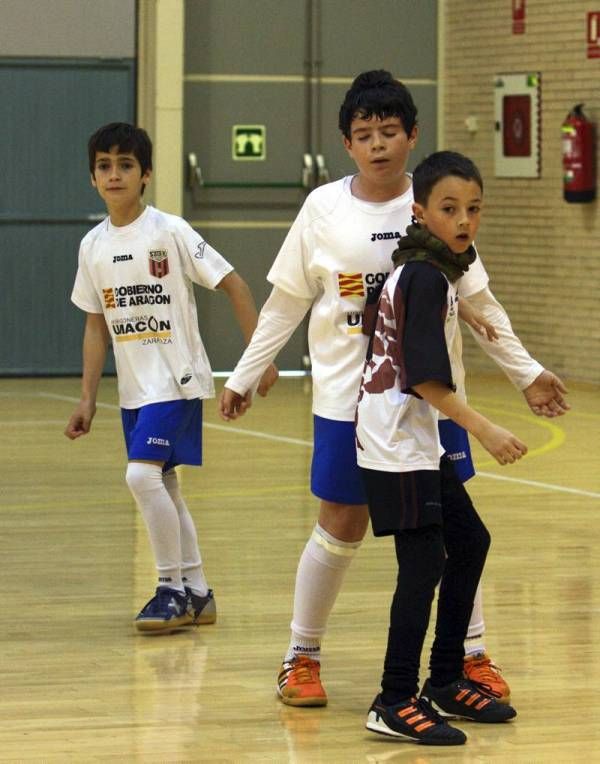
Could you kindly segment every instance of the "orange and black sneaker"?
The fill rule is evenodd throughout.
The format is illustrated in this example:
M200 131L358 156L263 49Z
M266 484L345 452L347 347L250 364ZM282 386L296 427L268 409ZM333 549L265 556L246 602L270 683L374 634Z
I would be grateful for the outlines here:
M413 697L392 705L383 704L381 693L374 700L369 711L365 728L375 732L404 740L409 740L420 744L445 746L465 744L467 738L463 732L449 725L431 706L426 700Z
M483 652L465 657L463 670L465 678L470 680L480 686L487 694L493 696L499 703L508 704L510 701L510 688L505 680L502 676L501 669L493 663L489 656Z
M498 723L508 721L516 716L516 710L508 704L501 704L494 698L483 691L477 684L467 679L460 679L442 687L433 687L429 679L425 683L420 696L431 704L436 711L446 718L466 719L484 723Z
M325 706L327 702L327 696L320 679L320 662L303 655L299 655L283 663L278 677L277 692L283 703L294 706Z

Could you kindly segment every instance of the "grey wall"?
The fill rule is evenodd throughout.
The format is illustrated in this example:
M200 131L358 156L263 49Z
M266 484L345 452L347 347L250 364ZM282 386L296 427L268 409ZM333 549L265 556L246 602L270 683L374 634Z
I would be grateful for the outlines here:
M86 57L129 58L135 56L135 0L0 0L0 56Z

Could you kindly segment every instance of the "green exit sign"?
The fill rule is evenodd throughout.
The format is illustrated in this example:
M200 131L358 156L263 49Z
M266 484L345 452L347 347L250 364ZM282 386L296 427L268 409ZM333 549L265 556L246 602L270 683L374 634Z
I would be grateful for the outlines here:
M266 125L234 125L232 129L232 157L234 161L262 161L266 159Z

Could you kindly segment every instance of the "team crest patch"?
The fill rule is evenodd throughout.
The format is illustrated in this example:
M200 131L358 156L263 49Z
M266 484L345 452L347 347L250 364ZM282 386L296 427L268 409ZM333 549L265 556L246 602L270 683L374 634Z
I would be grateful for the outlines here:
M161 278L165 276L169 273L168 252L167 250L149 250L149 269L151 275L157 278Z
M365 294L362 273L361 272L348 274L342 273L338 273L338 280L339 292L341 297L364 297Z

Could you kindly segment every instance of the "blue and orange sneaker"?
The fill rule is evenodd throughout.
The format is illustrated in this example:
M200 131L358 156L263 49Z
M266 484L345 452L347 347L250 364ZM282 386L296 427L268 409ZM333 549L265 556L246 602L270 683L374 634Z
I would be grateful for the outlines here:
M436 711L446 718L466 719L484 723L498 723L508 721L516 716L516 710L510 705L501 703L483 691L477 684L467 679L460 679L442 687L433 687L428 679L425 683L420 696L431 704Z
M369 710L366 725L367 729L385 735L426 745L448 746L465 744L467 737L463 732L451 726L422 698L412 697L393 705L387 705L383 703L382 696L378 695L373 702Z

